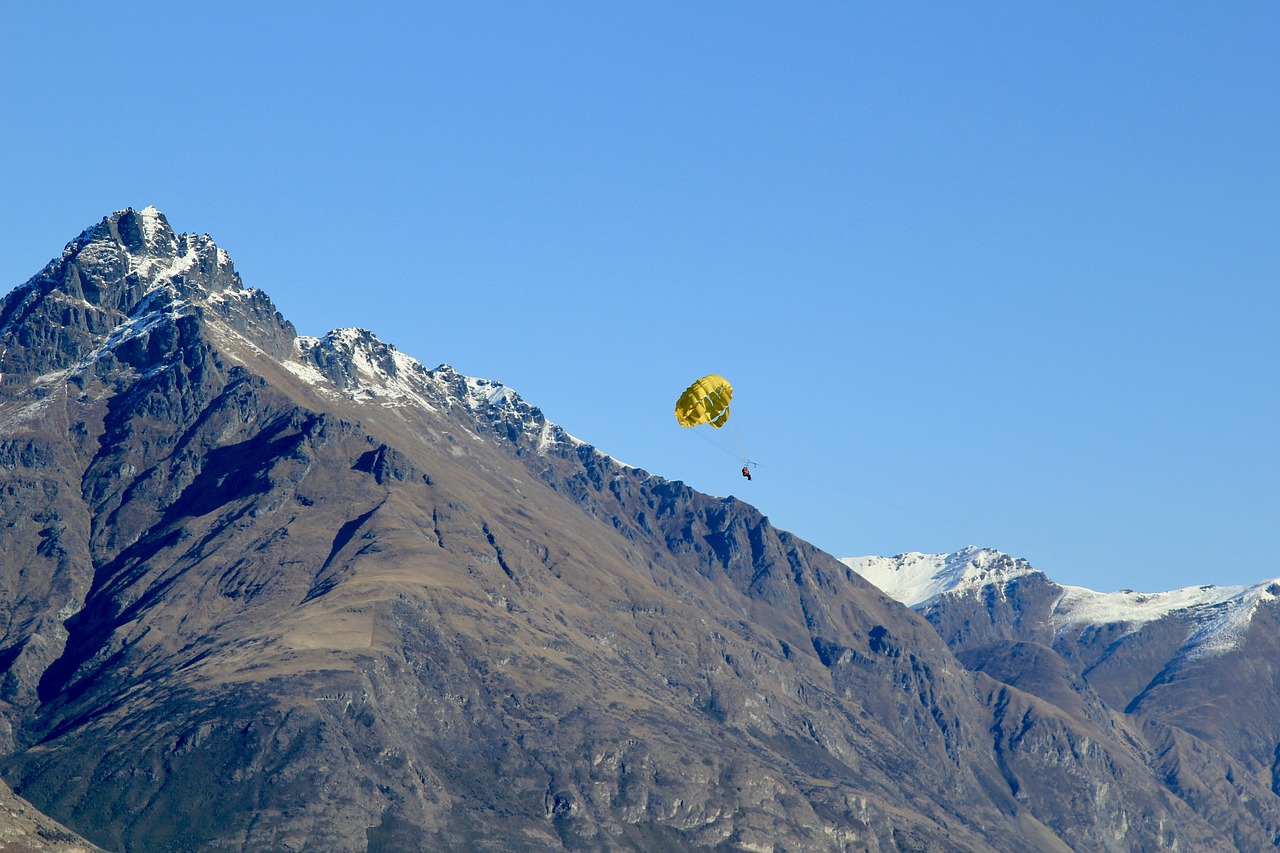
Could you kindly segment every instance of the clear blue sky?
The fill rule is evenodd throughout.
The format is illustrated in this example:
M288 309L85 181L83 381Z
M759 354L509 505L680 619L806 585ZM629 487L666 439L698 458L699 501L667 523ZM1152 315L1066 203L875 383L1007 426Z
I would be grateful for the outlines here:
M1103 590L1246 582L1280 575L1280 14L1280 4L1265 2L886 2L30 3L0 1L0 289L19 286L83 228L118 208L157 205L178 231L209 232L229 253L248 285L264 289L303 334L361 325L423 362L506 383L574 434L633 466L757 504L775 522L839 556L950 551L972 543L1022 555L1060 581ZM687 382L711 371L735 382L734 433L714 437L731 451L740 439L759 468L747 484L733 455L676 425L670 409Z

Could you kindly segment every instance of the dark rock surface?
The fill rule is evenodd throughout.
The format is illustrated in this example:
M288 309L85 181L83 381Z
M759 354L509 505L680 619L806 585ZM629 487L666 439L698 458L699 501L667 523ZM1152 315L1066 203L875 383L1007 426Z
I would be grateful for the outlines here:
M717 499L619 463L569 436L501 385L422 366L358 329L301 339L261 292L247 289L210 238L175 234L156 210L118 212L79 237L47 269L0 301L0 686L5 780L41 809L107 849L137 851L257 850L1201 850L1266 849L1280 824L1269 780L1237 754L1235 737L1199 737L1192 718L1127 717L1112 698L1135 690L1121 674L1096 685L1082 673L1104 661L1103 637L1060 652L1035 626L1033 590L1017 614L989 601L981 629L931 624L735 498ZM1165 709L1166 684L1154 676L1127 704Z

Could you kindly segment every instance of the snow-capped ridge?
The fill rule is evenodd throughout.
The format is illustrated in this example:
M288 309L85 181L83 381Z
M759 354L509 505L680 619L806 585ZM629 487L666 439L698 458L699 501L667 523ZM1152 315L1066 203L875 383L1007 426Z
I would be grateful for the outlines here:
M1224 586L1204 585L1163 592L1148 593L1125 590L1103 593L1081 587L1056 585L1046 577L1045 581L1061 592L1052 607L1050 622L1055 635L1062 636L1100 626L1120 626L1124 636L1166 617L1185 620L1189 627L1180 654L1185 659L1230 651L1241 643L1260 605L1280 599L1280 578L1244 585ZM1034 574L1043 575L1026 561L992 550L969 547L955 553L931 555L913 552L889 558L872 556L840 560L886 593L913 609L921 610L945 596L968 595L992 586L1004 590L1009 582Z
M972 545L951 554L928 554L909 552L889 558L874 556L841 558L842 562L888 594L910 607L917 607L940 595L976 589L989 584L1007 582L1035 571L1027 561L1007 555L995 550Z
M1091 625L1124 625L1128 634L1148 623L1174 615L1185 616L1192 624L1182 649L1184 655L1195 657L1228 651L1240 644L1259 606L1263 603L1280 599L1280 577L1246 585L1217 586L1211 584L1155 593L1143 593L1126 590L1108 593L1099 593L1085 588L1068 586L1054 607L1052 620L1057 632L1063 633Z
M496 382L462 375L446 363L430 371L418 360L399 351L394 345L383 342L369 330L353 327L334 329L322 337L298 336L296 345L300 358L315 368L311 378L324 377L356 402L380 402L384 405L417 404L430 409L462 404L470 408L500 405L508 400L519 401L514 391Z
M431 370L366 329L352 327L335 329L321 337L298 336L295 345L297 360L285 366L295 375L324 392L336 393L356 403L396 407L415 406L431 411L461 408L489 423L507 425L498 433L511 438L524 434L541 454L558 445L576 447L585 444L546 419L539 409L526 403L515 390L497 381L464 375L446 362Z
M371 331L353 327L334 329L322 337L299 336L294 343L301 363L300 369L294 369L295 374L315 385L330 385L343 396L360 403L376 402L388 406L415 404L429 410L436 409L440 401L430 392L428 372L417 360L398 352L394 346L381 342Z

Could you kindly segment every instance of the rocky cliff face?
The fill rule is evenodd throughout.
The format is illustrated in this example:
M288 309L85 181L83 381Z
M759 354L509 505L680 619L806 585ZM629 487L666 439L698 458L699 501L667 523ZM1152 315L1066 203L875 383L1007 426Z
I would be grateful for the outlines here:
M1273 838L1274 808L1248 781L1253 768L1206 759L1187 728L1143 729L1092 696L1080 708L991 664L962 663L925 620L737 499L716 499L619 463L566 434L507 387L424 366L358 329L301 339L260 291L245 289L228 258L209 238L175 234L157 210L119 212L81 235L45 270L0 302L0 732L4 777L18 793L104 848L115 850L873 850L1260 849ZM1005 668L1017 670L1020 651L1010 645ZM1228 801L1223 784L1253 799Z

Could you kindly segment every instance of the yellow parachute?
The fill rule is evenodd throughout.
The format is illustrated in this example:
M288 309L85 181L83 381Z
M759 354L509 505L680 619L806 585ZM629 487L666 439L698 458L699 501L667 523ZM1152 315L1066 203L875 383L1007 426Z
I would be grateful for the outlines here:
M731 384L722 376L711 374L698 379L688 387L678 400L675 407L675 415L679 423L686 428L708 423L717 428L723 426L729 418L729 403L733 392Z

